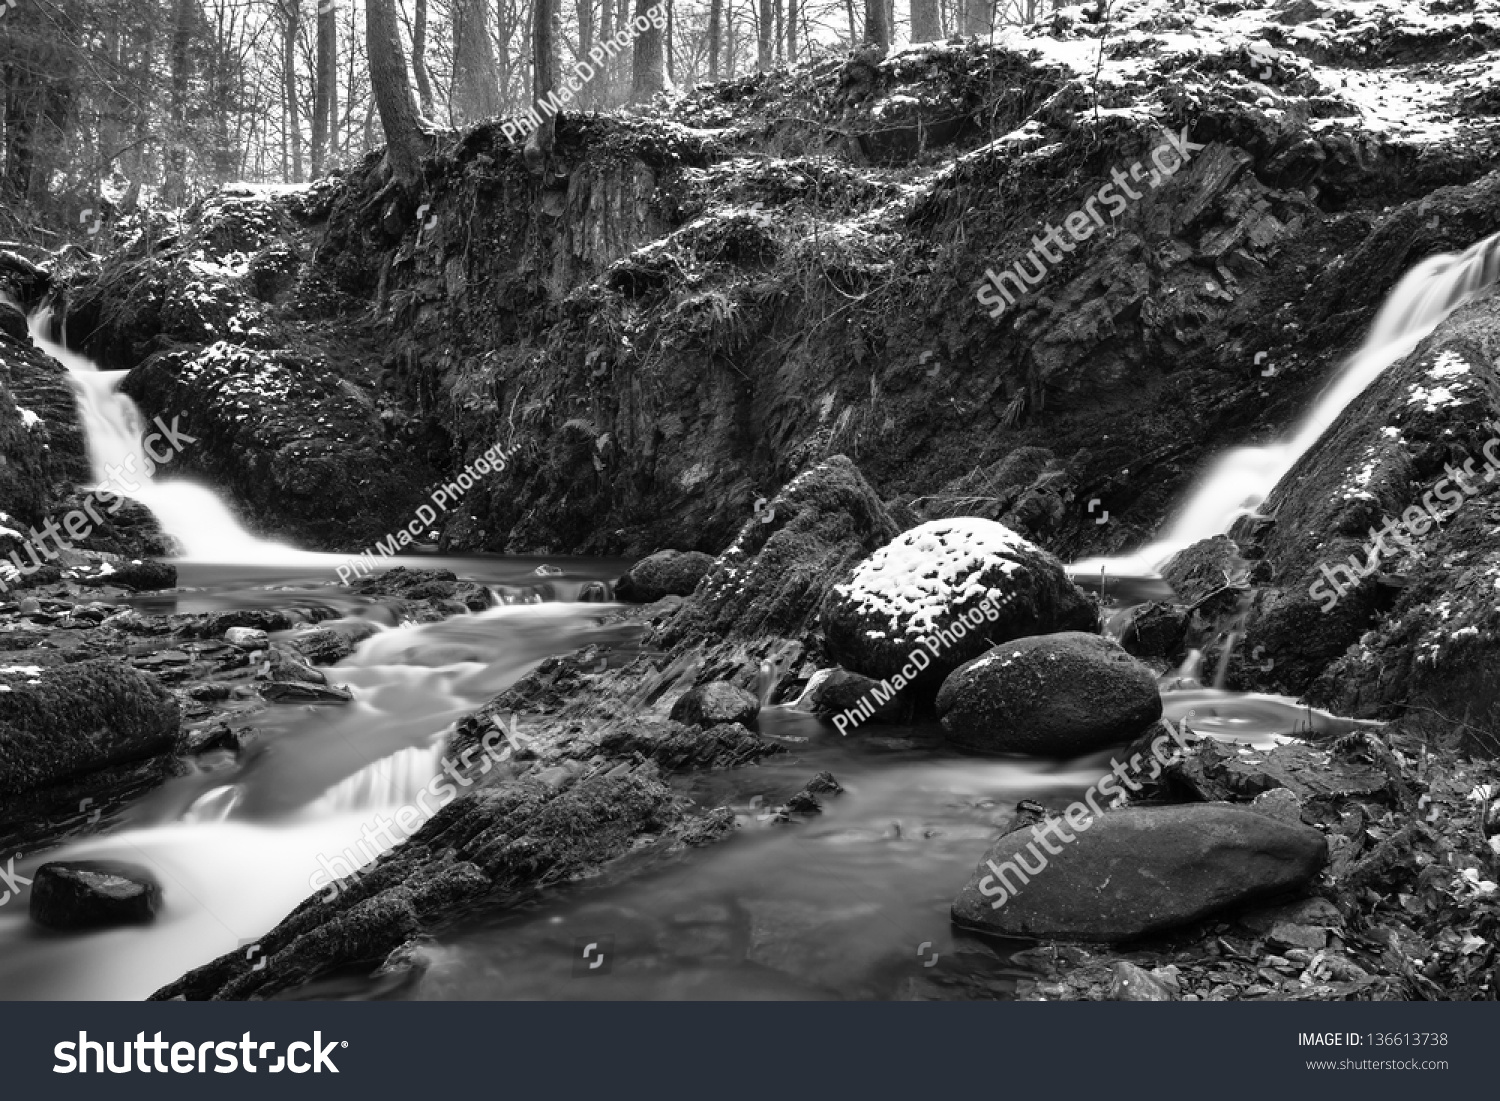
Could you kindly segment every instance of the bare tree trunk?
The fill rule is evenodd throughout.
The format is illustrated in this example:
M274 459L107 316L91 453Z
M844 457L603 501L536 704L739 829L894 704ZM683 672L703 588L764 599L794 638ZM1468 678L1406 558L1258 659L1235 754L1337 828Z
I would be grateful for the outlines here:
M190 57L193 6L190 0L176 0L173 14L174 20L170 64L170 131L167 141L167 160L162 197L167 206L180 206L186 199L187 125L187 102L191 78Z
M594 43L594 0L577 0L577 15L579 30L579 59L586 60ZM593 109L597 104L599 88L597 76L585 84L580 99L582 108ZM609 1L605 0L606 7Z
M881 53L888 52L891 44L890 27L887 18L887 0L865 0L865 45L879 49Z
M975 36L988 37L991 31L991 11L993 0L964 0L964 17L963 32L965 36Z
M554 145L556 117L554 112L545 109L541 106L557 88L559 64L557 49L560 38L558 0L533 0L534 7L533 36L533 102L542 119L541 123L528 137L524 150L524 158L529 169L538 175L542 171Z
M613 87L612 73L613 61L607 58L597 67L598 72L593 83L598 90L591 102L597 107L604 108L610 106ZM612 0L602 0L600 7L600 23L598 39L601 43L610 41L614 33Z
M784 64L784 46L785 24L783 0L772 0L774 19L775 45L774 51L776 59L779 64Z
M450 106L455 124L461 125L492 117L500 113L498 68L490 35L490 0L453 0L451 9L453 20L453 83Z
M719 80L719 61L723 15L723 0L710 0L708 24L708 51L709 81Z
M412 67L420 103L421 114L425 117L432 119L435 113L430 75L426 64L427 0L416 0L414 20L412 32Z
M283 74L284 115L287 121L287 131L290 147L291 182L303 182L303 138L298 100L296 61L296 47L301 25L301 0L282 0L285 17L285 32L283 58Z
M395 183L410 194L419 182L420 162L427 143L418 121L417 110L408 79L395 8L395 0L366 0L366 32L372 89L386 139L386 160Z
M915 43L940 41L944 38L939 0L910 0L911 41Z
M849 41L851 50L855 48L859 41L858 30L857 32L854 0L845 0L845 3L849 33Z
M667 79L669 86L675 83L675 0L665 0L666 14L665 47L666 51L665 62Z
M757 72L765 73L772 67L772 39L773 19L772 0L759 0L758 10L757 43Z
M800 13L798 0L787 0L786 47L786 57L789 65L796 64L798 49L798 21Z
M664 25L647 22L654 4L653 0L637 0L635 19L632 26L637 33L634 43L633 63L632 102L642 103L670 87L665 65ZM640 29L644 22L647 29Z
M327 0L321 0L318 9L317 23L316 88L313 126L312 171L315 178L323 175L330 155L337 157L337 80L337 6Z

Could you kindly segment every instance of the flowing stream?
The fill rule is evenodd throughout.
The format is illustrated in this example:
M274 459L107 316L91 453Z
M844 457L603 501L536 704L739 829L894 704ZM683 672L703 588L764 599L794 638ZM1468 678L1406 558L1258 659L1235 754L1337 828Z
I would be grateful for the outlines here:
M1067 762L965 758L945 748L934 727L874 727L848 739L801 713L775 706L762 713L761 732L791 750L759 767L684 777L677 783L703 806L733 805L744 828L730 841L653 864L546 891L537 901L423 948L428 967L416 982L395 991L365 983L327 982L304 993L311 996L447 998L788 998L1005 997L1020 970L1002 951L950 929L947 908L986 846L1023 798L1066 803L1109 770L1109 753ZM539 578L540 559L425 558L383 561L446 568L494 587L502 605L435 624L410 625L325 584L343 558L265 541L249 532L212 488L160 474L134 493L183 544L178 591L140 600L153 613L283 605L293 598L376 619L383 628L327 674L353 691L354 703L335 707L274 705L257 717L258 744L238 762L211 762L142 799L119 829L19 859L23 876L46 860L108 857L146 864L164 884L164 908L153 926L61 938L33 928L21 903L0 908L0 998L139 998L225 951L244 950L316 888L321 869L368 858L359 843L378 814L394 815L434 778L450 725L550 657L593 643L626 642L629 631L600 625L600 605L576 602L583 584L619 576L619 561L559 560ZM1496 237L1466 251L1424 260L1392 291L1364 345L1285 441L1229 451L1212 466L1158 541L1131 556L1077 563L1078 575L1150 578L1165 557L1252 509L1360 391L1492 278ZM1196 657L1162 683L1166 717L1202 733L1263 748L1312 729L1325 733L1353 725L1283 697L1225 692L1199 682ZM97 480L132 455L141 472L143 419L111 374L48 339L48 318L36 316L32 328L37 345L66 366L76 389ZM846 789L813 821L787 827L764 814L821 769L830 769ZM580 966L580 945L593 943L598 968Z

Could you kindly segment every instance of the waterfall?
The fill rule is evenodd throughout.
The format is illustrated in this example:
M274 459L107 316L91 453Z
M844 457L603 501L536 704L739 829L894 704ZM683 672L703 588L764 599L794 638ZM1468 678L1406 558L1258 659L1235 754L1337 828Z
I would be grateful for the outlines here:
M1296 427L1277 442L1265 446L1233 448L1218 458L1189 494L1162 537L1132 554L1111 558L1091 558L1069 567L1074 576L1097 575L1103 567L1110 576L1152 576L1174 553L1201 540L1227 532L1236 518L1253 512L1306 451L1320 438L1357 396L1388 367L1402 359L1446 317L1500 278L1500 236L1497 232L1460 253L1442 254L1427 258L1410 270L1387 296L1362 347L1347 362Z
M50 338L51 312L44 309L30 318L29 325L34 345L65 368L78 402L80 418L86 437L92 476L97 487L108 487L145 505L157 518L163 530L180 542L186 560L217 562L256 562L266 564L313 564L326 557L297 550L289 545L261 540L247 531L220 496L208 487L186 479L157 480L150 472L154 465L143 449L143 437L148 428L134 402L119 390L125 371L103 372L94 363ZM181 431L192 436L194 425L183 422Z

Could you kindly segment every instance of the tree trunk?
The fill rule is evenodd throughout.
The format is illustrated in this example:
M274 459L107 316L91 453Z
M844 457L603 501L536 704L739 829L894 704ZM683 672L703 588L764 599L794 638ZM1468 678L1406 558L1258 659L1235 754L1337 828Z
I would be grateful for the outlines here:
M313 125L312 170L314 178L324 174L330 154L337 156L337 6L331 3L320 2L317 17L316 91Z
M911 39L912 43L940 41L944 38L939 0L910 0Z
M719 65L720 41L722 36L723 0L710 0L708 23L708 51L709 81L719 80Z
M865 0L865 45L878 49L882 53L888 52L891 44L890 28L887 17L887 0Z
M435 115L431 80L426 62L427 0L416 0L414 20L412 32L412 46L413 50L412 67L420 103L421 114L430 119Z
M524 151L524 158L528 167L532 172L540 174L550 156L555 140L556 114L543 108L543 104L558 87L559 60L557 51L560 38L558 0L533 0L533 102L542 120L540 125L528 137Z
M586 61L590 50L594 45L594 0L577 0L577 15L579 30L579 59ZM596 73L595 78L586 82L580 97L580 105L586 109L596 109L599 91L598 77ZM604 3L607 9L608 0Z
M166 171L162 192L162 201L171 208L182 205L186 197L186 173L188 140L187 125L188 94L191 80L190 57L193 6L190 0L175 0L173 16L173 34L171 42L169 111L170 115Z
M759 0L758 8L757 45L757 71L761 73L767 72L772 66L772 46L773 18L772 0Z
M785 29L784 8L782 0L772 0L774 19L775 47L775 56L778 64L784 64L784 41Z
M296 61L296 48L301 22L301 0L281 0L285 17L285 30L282 73L284 104L284 115L290 151L289 181L296 183L303 181L303 138L298 100Z
M450 103L454 124L461 125L496 116L500 113L498 67L490 34L490 0L453 0L453 85Z
M964 0L964 36L989 37L991 30L991 5L994 0Z
M665 0L666 21L665 40L666 53L665 58L667 81L669 86L675 82L675 5L674 0Z
M850 50L854 49L859 41L859 37L856 22L856 18L854 0L845 0L849 35Z
M386 139L386 160L395 183L410 194L415 188L420 178L420 163L426 144L418 119L416 106L408 79L395 8L395 0L366 0L366 32L372 89Z
M607 58L597 66L598 72L592 83L597 90L590 102L597 108L606 108L610 105L613 88L612 71L613 60ZM600 23L598 39L601 43L610 41L614 33L612 0L602 0L599 13Z
M650 24L634 38L632 102L639 103L644 102L670 87L665 64L664 27ZM637 0L635 22L631 25L638 30L640 23L647 18L654 5L654 0Z
M786 49L786 57L788 65L793 65L797 62L798 46L798 28L797 24L800 17L800 6L797 0L787 0Z

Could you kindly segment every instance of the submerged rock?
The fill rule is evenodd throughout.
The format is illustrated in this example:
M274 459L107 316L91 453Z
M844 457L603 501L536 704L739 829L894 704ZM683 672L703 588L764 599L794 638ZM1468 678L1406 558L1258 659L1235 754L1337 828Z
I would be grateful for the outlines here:
M179 704L156 678L113 659L102 658L48 668L18 664L0 665L0 793L19 793L58 782L64 778L170 751L179 733Z
M634 603L652 603L666 596L689 596L714 563L714 557L700 551L682 552L674 550L664 550L651 555L637 563L615 584L615 595L619 600Z
M748 727L754 721L759 711L759 701L753 693L725 682L711 682L691 689L675 702L669 716L671 720L692 726L709 727L724 723L739 723Z
M30 917L37 924L55 930L70 931L152 922L161 904L162 890L152 871L138 865L112 861L72 861L43 864L36 872L30 900Z
M1028 754L1070 757L1127 741L1161 717L1162 703L1153 672L1111 640L1077 631L1008 641L960 668L945 680L937 697L937 709L947 738L956 745L975 752Z
M1172 929L1232 908L1307 887L1328 860L1328 843L1317 829L1287 824L1249 810L1224 804L1195 804L1181 806L1120 809L1090 818L1072 815L1008 834L993 845L953 904L952 919L960 927L1007 936L1098 942L1122 942Z
M1014 638L1060 631L1086 631L1097 627L1097 613L1089 597L1071 581L1055 557L998 523L971 517L932 521L906 532L859 565L847 582L837 586L823 618L829 652L847 668L877 679L893 678L935 689L949 673L998 644Z

